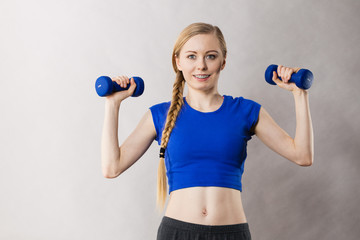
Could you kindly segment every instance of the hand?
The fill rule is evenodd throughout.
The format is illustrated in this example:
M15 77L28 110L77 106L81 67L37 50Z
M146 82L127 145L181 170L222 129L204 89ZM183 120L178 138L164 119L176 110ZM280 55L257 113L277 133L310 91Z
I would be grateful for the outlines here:
M118 76L110 79L115 82L123 88L127 87L128 84L131 84L129 88L129 89L117 92L114 92L113 94L106 96L106 100L109 101L116 102L114 103L119 103L127 98L133 94L136 87L136 84L133 78L130 79L126 76Z
M280 87L289 91L300 90L302 90L301 89L297 87L295 83L291 82L291 84L289 81L293 73L296 72L294 68L286 67L282 65L278 65L277 72L280 74L278 75L274 70L272 80ZM281 77L282 81L278 78L278 76Z

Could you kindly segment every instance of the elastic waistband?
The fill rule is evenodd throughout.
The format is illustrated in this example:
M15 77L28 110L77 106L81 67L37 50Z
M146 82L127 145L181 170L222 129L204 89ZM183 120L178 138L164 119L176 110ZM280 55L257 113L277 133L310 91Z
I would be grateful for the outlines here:
M190 230L200 232L226 233L233 232L240 232L249 231L249 228L248 223L244 223L228 225L204 225L187 222L186 222L172 218L165 216L164 215L161 224L162 224L179 229L186 230Z

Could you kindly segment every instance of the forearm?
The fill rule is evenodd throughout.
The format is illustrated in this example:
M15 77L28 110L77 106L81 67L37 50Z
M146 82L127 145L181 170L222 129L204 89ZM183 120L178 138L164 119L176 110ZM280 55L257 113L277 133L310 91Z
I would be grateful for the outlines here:
M295 99L296 119L296 131L294 141L296 156L297 160L300 165L308 166L312 164L313 160L313 131L311 118L309 104L308 92L300 89L300 90L293 91L294 101Z
M101 150L101 158L102 170L105 177L114 177L117 173L116 169L118 168L120 159L120 152L118 138L118 127L119 111L120 103L114 103L110 101L106 101L105 108L105 113L103 129L102 133Z

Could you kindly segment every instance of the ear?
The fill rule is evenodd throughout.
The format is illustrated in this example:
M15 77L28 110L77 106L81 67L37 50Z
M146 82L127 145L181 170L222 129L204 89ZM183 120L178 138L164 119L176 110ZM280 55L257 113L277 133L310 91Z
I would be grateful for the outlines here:
M175 54L175 59L177 67L179 71L182 71L182 69L180 65L180 61L178 56L176 55Z
M226 63L226 59L224 59L222 65L221 64L221 69L222 71L225 67Z

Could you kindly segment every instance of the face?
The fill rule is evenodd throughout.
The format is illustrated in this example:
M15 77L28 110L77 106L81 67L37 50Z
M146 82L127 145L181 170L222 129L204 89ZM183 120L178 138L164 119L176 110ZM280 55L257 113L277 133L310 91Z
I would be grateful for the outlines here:
M182 72L189 89L206 91L217 90L217 84L221 70L223 70L225 66L225 59L221 50L219 41L215 34L200 34L191 38L185 43L180 52L179 56L176 56L176 61L178 69Z

